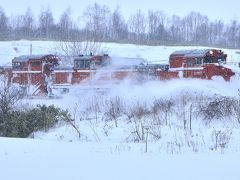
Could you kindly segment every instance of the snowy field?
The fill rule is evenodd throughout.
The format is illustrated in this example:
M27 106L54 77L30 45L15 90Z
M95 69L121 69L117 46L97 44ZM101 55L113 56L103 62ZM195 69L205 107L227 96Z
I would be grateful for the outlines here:
M193 46L195 47L179 46L151 46L135 45L127 44L105 43L101 43L100 47L100 53L107 53L111 56L127 57L136 58L140 57L148 61L153 62L168 63L169 56L173 51L187 49L198 49L207 48L209 47ZM19 41L12 41L0 42L0 58L1 56L0 65L5 64L9 62L15 57L22 55L26 55L30 54L30 45L32 45L32 54L39 54L54 53L59 52L59 42L45 41L30 41L23 40ZM240 61L240 50L236 49L221 49L228 54L228 61L232 63Z
M132 84L127 81L113 86L105 92L97 92L89 90L84 90L79 86L71 87L69 93L58 99L26 99L24 103L30 107L39 104L54 105L63 109L67 109L75 119L76 126L81 133L81 137L71 125L62 122L47 132L37 132L27 139L7 138L0 138L0 179L8 180L17 179L23 180L32 179L44 180L49 179L87 179L91 180L98 179L110 180L137 179L167 179L232 180L238 180L240 176L239 168L240 156L240 126L234 113L231 118L206 123L201 121L201 118L194 117L191 132L188 125L187 130L182 128L182 116L176 112L182 112L183 108L187 119L189 119L190 105L197 106L199 101L202 97L206 99L222 96L229 98L239 98L240 80L236 77L229 82L225 82L220 78L216 78L212 81L204 80L173 80L165 82L147 82L143 84ZM147 153L146 150L146 141L136 141L132 133L136 127L134 123L139 118L128 120L129 110L140 105L150 109L156 100L167 100L172 99L181 102L182 92L192 98L183 106L176 106L168 116L166 124L162 122L153 129L155 133L159 135L158 139L150 134L147 143ZM168 57L173 51L181 49L192 49L193 47L142 46L107 43L103 43L102 48L112 56L135 57L141 57L150 61L167 62ZM29 45L33 44L33 54L56 53L55 42L15 41L13 42L0 42L0 49L1 65L10 62L13 57L29 53ZM112 101L119 100L123 106L122 112L127 113L117 118L117 128L114 121L105 120L107 108ZM239 50L224 49L228 56L229 61L237 63L240 58ZM216 134L219 132L226 136L226 147L216 147ZM148 117L142 117L144 125L149 126L154 122Z
M174 155L155 153L145 154L137 151L139 144L127 145L130 147L120 147L115 144L105 144L101 143L95 144L90 143L68 142L49 141L45 140L19 139L0 138L0 147L1 179L8 180L18 179L23 180L28 180L32 179L39 180L54 179L61 180L68 179L77 180L81 179L98 180L98 179L111 180L135 179L142 180L150 179L153 180L166 179L177 180L181 179L212 180L238 180L240 175L239 168L239 154L220 154L216 153L202 154L188 154ZM121 152L121 149L130 149L126 151Z

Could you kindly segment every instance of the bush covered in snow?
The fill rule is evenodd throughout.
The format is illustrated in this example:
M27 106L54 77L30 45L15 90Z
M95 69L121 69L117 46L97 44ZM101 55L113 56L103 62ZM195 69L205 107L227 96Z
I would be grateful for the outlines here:
M7 113L7 118L2 118L3 114L0 114L0 136L9 137L27 137L32 133L40 130L45 131L50 130L48 129L52 127L59 121L68 118L70 118L67 112L53 106L53 105L49 106L43 105L39 105L36 107L31 109L25 110L11 111Z

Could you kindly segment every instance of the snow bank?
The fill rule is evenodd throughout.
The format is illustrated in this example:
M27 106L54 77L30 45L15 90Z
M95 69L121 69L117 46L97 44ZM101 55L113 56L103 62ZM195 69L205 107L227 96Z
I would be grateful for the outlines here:
M150 179L154 180L161 179L185 179L210 180L214 179L223 180L227 179L238 180L240 175L238 170L239 158L239 154L214 154L196 155L192 154L182 155L150 154L145 154L136 150L139 145L137 144L131 145L128 151L121 153L121 147L114 144L96 144L82 143L66 142L46 141L26 139L20 139L0 138L0 157L1 179L10 180L14 179L23 180L33 179L37 180L50 179L55 179L59 180L70 179L74 180L83 179L87 180L100 179L109 180L136 179L141 180Z

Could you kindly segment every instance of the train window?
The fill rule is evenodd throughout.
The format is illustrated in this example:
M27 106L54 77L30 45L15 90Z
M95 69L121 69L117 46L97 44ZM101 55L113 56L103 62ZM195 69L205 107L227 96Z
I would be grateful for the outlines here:
M81 67L81 61L77 60L75 60L74 63L74 67L77 69Z
M213 60L212 59L210 56L206 56L205 59L205 63L212 63Z
M226 60L222 57L218 57L217 59L218 63L226 62L224 61Z
M196 65L200 65L202 62L201 58L195 58L195 63Z
M84 61L82 60L78 60L80 61L75 61L75 67L78 68L84 68Z
M38 61L30 63L33 65L31 66L36 66L34 67L39 66L42 64Z
M188 62L187 65L188 67L192 67L193 66L192 62Z
M76 68L77 70L78 66L78 61L74 60L74 68Z
M15 70L21 70L21 63L17 62L13 63L12 67L14 71Z
M93 60L90 64L90 69L95 69L96 67L96 65L94 61Z
M192 67L193 65L194 59L187 59L187 63L186 61L187 67Z
M88 59L82 59L80 60L75 60L74 62L74 66L77 70L78 69L90 68L90 60Z
M90 60L85 60L85 68L90 68Z

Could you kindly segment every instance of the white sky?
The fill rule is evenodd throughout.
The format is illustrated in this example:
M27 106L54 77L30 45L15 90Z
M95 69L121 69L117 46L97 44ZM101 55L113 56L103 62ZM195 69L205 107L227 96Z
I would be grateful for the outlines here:
M181 16L186 16L189 12L194 11L199 12L204 15L207 15L211 20L220 19L225 20L223 21L228 22L231 20L240 18L240 0L141 0L102 0L96 2L102 5L104 4L108 6L112 10L119 5L121 11L124 15L125 18L134 13L136 9L140 9L145 12L146 12L150 9L156 10L157 9L164 11L168 17L174 14ZM73 13L73 18L76 19L81 15L88 5L93 4L97 0L36 0L0 0L0 4L4 9L6 14L9 16L13 14L15 15L24 13L29 6L34 12L37 17L42 7L50 6L56 20L57 20L62 12L70 5Z

